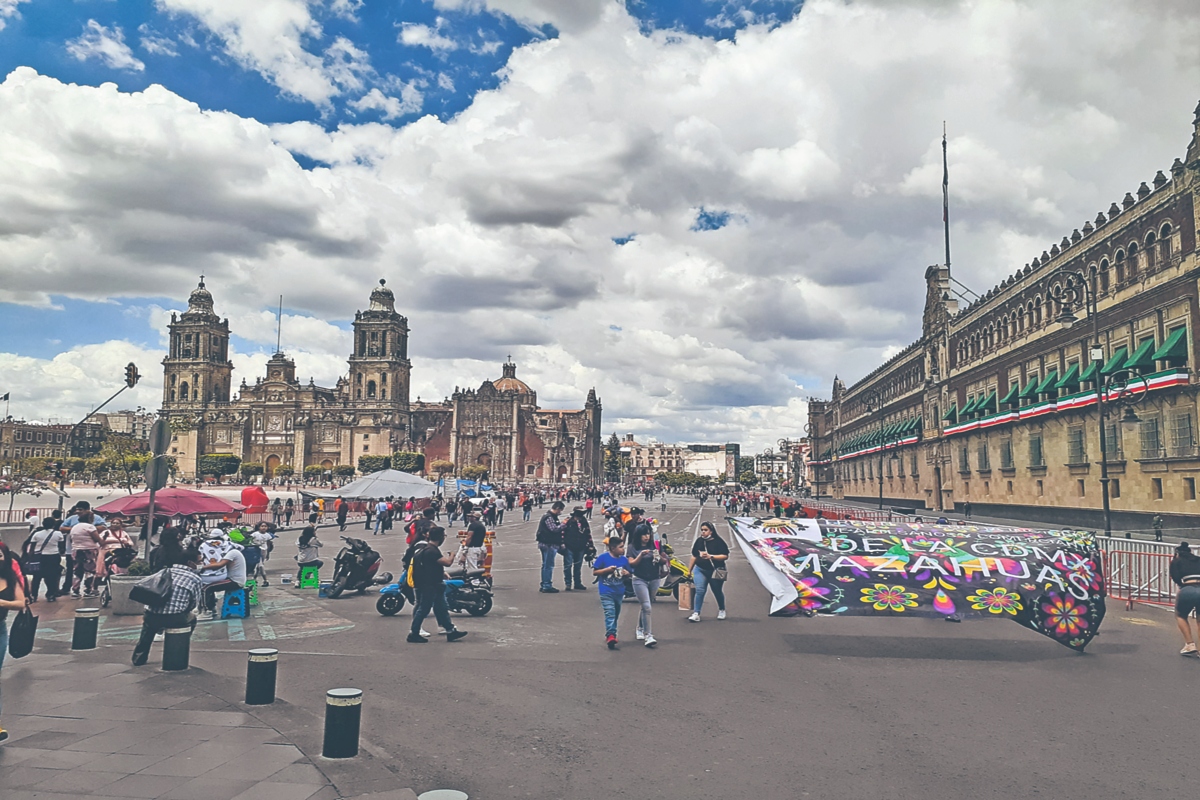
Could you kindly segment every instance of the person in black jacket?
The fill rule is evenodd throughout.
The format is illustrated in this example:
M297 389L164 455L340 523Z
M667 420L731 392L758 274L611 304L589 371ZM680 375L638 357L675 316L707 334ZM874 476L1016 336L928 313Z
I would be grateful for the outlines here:
M1180 655L1187 657L1198 657L1196 639L1192 634L1188 616L1200 609L1200 557L1192 552L1188 542L1184 541L1177 546L1175 555L1170 564L1169 571L1171 579L1179 588L1175 605L1176 621L1185 643ZM1196 626L1200 630L1200 622Z
M548 512L540 520L536 536L538 547L542 555L541 585L539 589L540 593L556 593L560 590L553 587L552 582L556 555L563 545L563 536L565 524L559 521L559 515L565 507L561 501L556 501Z
M564 542L563 553L564 578L566 590L587 591L581 579L585 555L589 548L594 548L590 528L584 507L575 507L565 525L563 535Z

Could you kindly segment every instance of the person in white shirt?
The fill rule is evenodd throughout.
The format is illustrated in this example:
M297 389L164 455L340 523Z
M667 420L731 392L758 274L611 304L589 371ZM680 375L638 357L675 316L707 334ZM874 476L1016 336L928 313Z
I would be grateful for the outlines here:
M65 535L60 531L56 518L48 517L42 521L42 529L35 532L28 541L23 556L39 558L39 569L31 575L31 599L37 602L40 587L44 581L47 602L56 602L59 592L59 582L62 570L62 555L65 549Z

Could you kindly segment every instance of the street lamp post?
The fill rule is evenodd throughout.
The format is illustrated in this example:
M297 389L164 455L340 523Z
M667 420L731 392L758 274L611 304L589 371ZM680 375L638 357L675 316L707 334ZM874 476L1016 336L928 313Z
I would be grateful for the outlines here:
M879 494L878 498L879 510L883 511L884 487L884 429L883 398L882 391L875 390L865 394L863 402L867 408L868 413L879 412L879 431L878 435L879 445L879 459L878 474Z
M1115 400L1116 404L1125 405L1126 411L1120 422L1124 424L1134 424L1140 422L1132 408L1137 399L1130 390L1130 383L1146 380L1130 370L1121 369L1104 376L1096 375L1100 448L1101 488L1105 535L1111 537L1112 531L1110 493L1106 428L1108 396L1118 382L1122 386ZM1062 281L1056 296L1063 307L1055 320L1068 328L1078 321L1073 308L1082 299L1086 317L1090 318L1092 325L1092 343L1090 347L1090 358L1099 371L1104 356L1099 335L1098 308L1098 295L1095 283L1097 271L1093 268L1088 271L1060 270ZM1126 531L1126 539L1131 537Z

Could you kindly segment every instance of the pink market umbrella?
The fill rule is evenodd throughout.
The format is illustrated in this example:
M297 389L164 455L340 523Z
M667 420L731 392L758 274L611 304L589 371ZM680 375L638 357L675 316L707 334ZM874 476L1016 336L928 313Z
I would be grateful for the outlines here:
M155 492L155 516L233 514L243 511L243 506L202 492L177 488L167 488ZM102 514L119 514L131 516L143 515L148 512L149 500L149 491L118 498L95 509Z

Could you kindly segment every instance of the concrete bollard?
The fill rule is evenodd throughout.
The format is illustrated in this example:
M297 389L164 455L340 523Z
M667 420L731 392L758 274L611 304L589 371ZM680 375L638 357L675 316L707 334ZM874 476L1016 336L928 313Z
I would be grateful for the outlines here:
M278 650L269 648L250 649L248 658L245 700L247 705L261 705L272 704L275 700L278 657Z
M190 639L193 629L189 626L178 628L169 628L164 631L163 656L162 671L180 671L188 669L190 657Z
M75 615L71 650L96 649L100 610L96 608L76 608Z
M326 758L334 759L355 757L358 753L363 692L359 689L349 688L327 690L323 748L322 755Z

